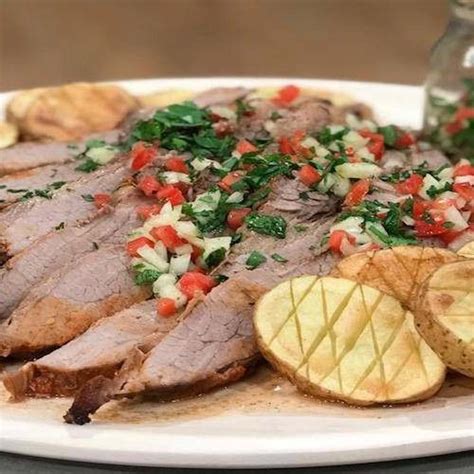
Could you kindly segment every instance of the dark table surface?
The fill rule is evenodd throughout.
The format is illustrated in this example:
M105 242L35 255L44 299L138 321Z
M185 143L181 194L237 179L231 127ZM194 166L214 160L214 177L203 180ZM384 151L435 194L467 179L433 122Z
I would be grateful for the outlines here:
M391 462L329 467L296 469L267 470L263 471L252 470L242 471L230 470L224 471L228 473L237 472L250 473L268 472L283 473L298 472L298 474L315 473L349 473L360 472L389 474L394 473L415 473L472 474L474 470L474 451L434 457ZM101 465L68 462L22 456L4 453L0 453L0 474L21 474L25 473L44 474L92 474L123 473L150 473L169 474L192 473L192 470L184 469L170 469ZM208 470L214 474L224 472L223 470ZM196 472L206 471L202 469Z

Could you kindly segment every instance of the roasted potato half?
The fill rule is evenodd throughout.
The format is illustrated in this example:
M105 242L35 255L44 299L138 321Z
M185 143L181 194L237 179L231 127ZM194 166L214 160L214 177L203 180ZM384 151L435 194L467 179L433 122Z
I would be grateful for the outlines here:
M113 129L130 113L138 108L138 101L124 90L114 85L79 83L75 83L57 87L24 91L13 98L7 107L7 118L18 126L23 137L34 140L47 139L63 141L76 140L89 134Z
M8 122L4 122L0 121L0 149L6 148L14 144L18 141L19 132L17 127L13 124Z
M288 377L303 392L356 405L366 405L411 402L423 400L430 397L439 389L445 377L445 367L438 356L423 340L415 329L412 313L402 308L398 301L376 289L343 278L304 276L284 282L263 296L257 304L254 319L258 344L263 354L276 369Z
M445 263L456 261L462 258L450 251L443 249L427 247L400 246L381 250L357 253L340 261L331 273L332 276L341 277L356 281L378 289L396 298L406 307L413 310L416 303L416 296L420 286L428 276Z
M457 251L457 254L463 257L473 259L474 257L474 241L471 241L466 244L461 248Z
M422 287L415 315L416 326L426 341L448 367L463 374L474 378L474 260L467 260L456 262L445 265L435 271Z

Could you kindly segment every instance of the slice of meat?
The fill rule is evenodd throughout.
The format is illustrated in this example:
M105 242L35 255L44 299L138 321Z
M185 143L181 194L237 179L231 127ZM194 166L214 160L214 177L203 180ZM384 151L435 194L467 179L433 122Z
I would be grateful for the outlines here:
M79 392L65 418L66 422L82 424L89 421L89 416L110 399L142 394L162 398L174 397L204 392L212 388L232 382L241 378L259 357L255 342L252 324L253 305L260 295L283 279L306 273L322 275L329 273L335 258L320 245L322 237L329 228L331 219L311 224L304 235L294 241L287 251L288 262L282 263L269 259L258 269L251 271L240 268L237 274L215 289L188 311L188 316L145 356L133 359L116 379L111 380L103 376L90 380ZM315 242L316 248L312 248L308 241Z
M57 191L50 200L38 197L8 208L0 214L0 260L4 261L23 250L34 242L59 226L62 227L89 219L94 214L95 205L82 197L86 195L93 195L97 193L110 193L117 189L124 179L129 176L130 172L123 159L104 167Z
M38 191L46 191L58 189L67 183L72 182L84 176L84 172L76 170L78 165L76 161L60 165L54 164L14 173L6 176L0 179L0 208L5 207L28 196L28 193Z
M219 88L212 88L204 91L198 94L193 98L193 102L200 107L207 107L217 105L229 105L238 100L243 98L251 92L251 90L243 87L223 88L217 87Z
M4 267L0 269L0 321L8 317L10 313L26 295L30 288L36 285L47 275L77 259L93 250L97 246L106 243L123 243L128 233L142 224L135 212L136 207L145 202L144 198L132 188L123 189L118 203L111 213L100 214L89 222L81 226L71 226L59 231L53 231L8 261Z
M12 147L0 150L0 176L30 169L50 164L62 164L72 161L76 155L84 151L86 142L91 139L99 139L109 143L114 143L118 141L120 136L120 130L113 130L103 133L90 135L85 139L77 143L52 142L48 143L27 142L18 144Z
M94 322L152 296L150 287L140 287L135 284L133 276L129 270L129 259L124 250L124 244L101 247L64 267L51 275L32 289L24 300L0 326L0 356L27 355L60 346L82 333Z
M178 317L165 318L157 317L154 299L137 304L114 315L96 322L86 332L55 351L33 362L28 363L19 370L6 376L3 380L5 386L15 399L21 399L26 396L32 397L71 396L90 378L100 375L113 377L123 362L136 348L145 353L162 339L177 323Z

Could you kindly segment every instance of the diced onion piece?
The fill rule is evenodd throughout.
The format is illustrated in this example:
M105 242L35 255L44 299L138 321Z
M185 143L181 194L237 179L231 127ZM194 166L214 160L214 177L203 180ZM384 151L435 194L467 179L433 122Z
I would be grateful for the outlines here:
M363 147L368 143L369 139L363 137L358 133L352 130L351 130L343 136L343 140L347 145L351 146L356 150L357 150Z
M449 230L456 231L461 231L469 227L469 225L464 219L460 212L453 206L449 206L445 211L444 214L446 221L451 223L455 225Z
M175 285L177 281L177 277L176 276L169 273L165 273L161 275L160 275L158 279L154 282L153 287L153 292L158 295L161 296L161 290L166 287L169 286L173 286Z
M351 234L355 234L362 233L362 225L365 220L361 217L353 216L347 218L342 221L335 224L331 227L330 232L337 230L343 230Z
M143 246L137 250L137 253L147 262L155 267L158 271L163 272L167 272L169 268L169 263L157 254L154 249L147 246Z
M332 188L332 190L336 196L342 197L346 196L349 191L350 191L351 185L350 180L346 178L344 178L338 175L334 175L336 181Z
M168 225L174 226L178 222L182 215L181 206L172 206L168 201L162 208L158 215L153 216L144 223L143 228L148 232L153 228Z
M200 172L209 167L212 165L213 161L205 158L196 158L189 163L191 164L192 168L199 172Z
M454 173L454 169L452 167L449 167L445 168L438 173L438 176L440 180L451 180L453 177Z
M213 210L217 209L221 196L221 192L217 189L214 191L209 191L198 195L192 204L192 207L195 212L199 212Z
M181 275L187 272L191 261L191 254L188 253L183 255L175 256L171 258L170 262L169 273L176 275Z
M174 184L182 182L182 183L191 184L191 180L188 174L184 173L177 172L171 171L167 171L162 173L160 175L164 181L168 184Z
M234 192L227 198L226 202L229 203L238 203L242 202L244 198L244 194L241 192Z
M190 254L193 252L193 249L191 245L187 244L180 246L175 248L174 251L177 255L181 255Z
M378 176L382 172L381 168L374 164L368 163L343 163L335 168L337 173L341 176L346 178L359 179L363 179L370 178Z
M160 290L160 297L165 298L170 298L174 300L178 308L183 307L188 301L186 296L174 285L169 285Z
M202 259L205 261L210 254L216 250L223 248L227 251L230 249L232 238L230 237L216 237L214 238L204 238L204 253L203 251Z
M174 227L179 236L185 239L186 239L191 236L197 236L199 235L199 231L195 224L189 221L181 221L176 223Z
M167 249L163 243L162 241L158 241L155 245L154 249L158 256L159 255L164 261L168 261L168 253Z
M356 151L358 152L356 154L360 159L367 160L373 162L375 161L375 156L369 151L367 147L366 148L365 146Z
M307 137L305 137L300 143L302 146L308 149L312 149L316 150L319 146L320 145L318 141L314 138L309 136Z
M429 200L432 198L427 194L427 190L431 188L432 186L436 189L441 189L442 186L441 183L430 174L426 174L424 178L423 179L423 184L418 194L424 199Z
M411 217L407 215L406 215L401 218L402 222L409 226L414 226L415 222L415 220Z
M315 150L316 155L321 158L324 158L330 154L330 151L324 147L322 146L318 146Z
M333 135L345 129L345 127L341 125L329 125L328 128L331 134L332 135Z
M334 175L330 173L329 173L318 183L317 188L317 190L323 193L327 193L332 187L336 182L336 179Z
M107 145L105 146L95 147L90 149L86 152L86 156L96 163L103 165L111 161L117 154L117 149L112 146Z
M238 117L237 116L235 111L228 107L215 105L210 107L211 112L219 116L220 117L230 120L234 120Z

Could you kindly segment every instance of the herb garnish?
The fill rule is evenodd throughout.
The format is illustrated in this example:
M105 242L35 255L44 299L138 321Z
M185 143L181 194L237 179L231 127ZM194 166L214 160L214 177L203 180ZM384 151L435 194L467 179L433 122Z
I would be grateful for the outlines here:
M57 230L63 230L65 226L65 224L66 223L62 222L56 226L55 229L55 230L59 231Z
M208 268L212 268L215 267L221 263L224 259L226 255L226 248L222 247L215 250L209 254L205 260L205 262Z
M276 261L280 263L285 263L289 261L284 257L277 253L275 253L271 255L271 258Z
M80 196L87 202L94 202L94 197L90 194L84 194Z
M266 262L267 258L263 254L258 251L252 251L248 257L246 261L246 265L248 269L254 269L256 268L265 262Z
M245 220L246 224L249 229L261 234L272 236L283 240L286 236L286 232L287 224L284 218L280 216L273 216L255 212L248 215Z
M153 284L159 277L161 274L159 271L150 269L145 269L136 273L135 277L134 278L135 283L140 286L149 285Z

